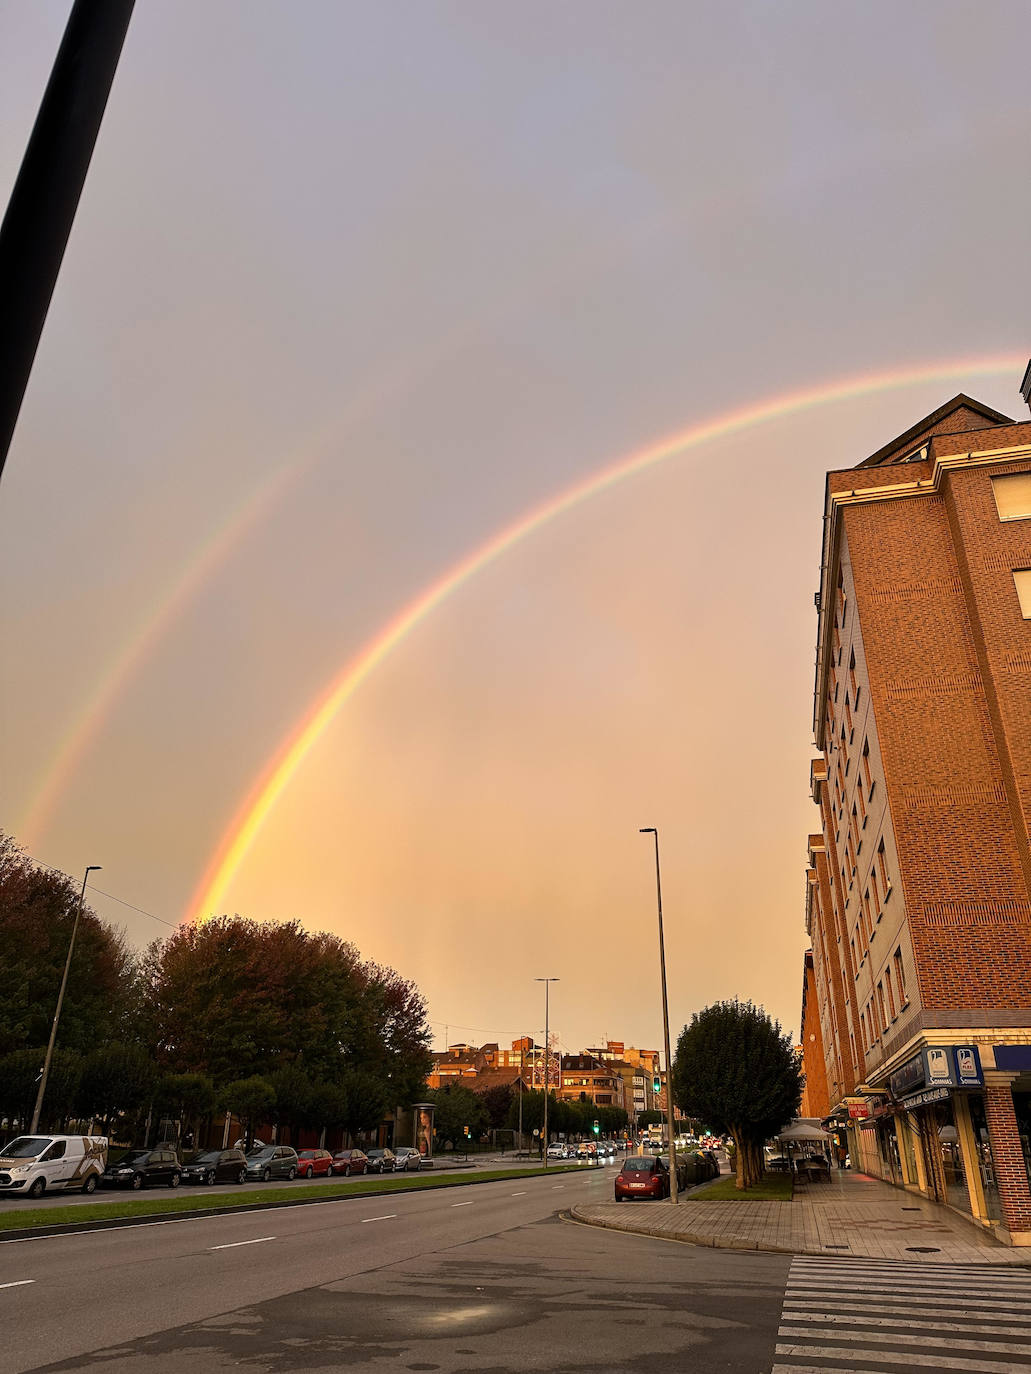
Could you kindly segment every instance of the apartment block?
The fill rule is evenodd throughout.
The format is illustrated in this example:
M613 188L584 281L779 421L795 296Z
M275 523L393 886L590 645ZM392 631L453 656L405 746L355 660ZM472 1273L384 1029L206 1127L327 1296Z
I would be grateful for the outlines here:
M805 915L813 953L805 984L803 1051L821 1046L828 1107L856 1165L960 1210L1014 1244L1031 1244L1031 490L1031 423L1015 421L961 394L853 468L827 473L818 623L811 789L820 820L809 840ZM1022 389L1031 395L1031 366Z

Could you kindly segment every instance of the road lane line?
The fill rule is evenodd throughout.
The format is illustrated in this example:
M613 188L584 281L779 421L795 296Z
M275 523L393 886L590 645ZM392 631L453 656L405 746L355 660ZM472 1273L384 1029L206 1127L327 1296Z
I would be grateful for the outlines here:
M0 1289L6 1288L10 1288L32 1284L36 1281L34 1280L24 1280L20 1281L15 1281L4 1283L0 1283Z
M384 1215L362 1219L361 1224L366 1224L371 1222L388 1219L395 1219L398 1214L386 1214Z
M472 1200L468 1201L451 1204L452 1207L462 1207L470 1205L474 1205Z
M521 1196L526 1195L526 1190L521 1190L523 1191L513 1192L510 1196Z
M565 1185L552 1185L552 1189L555 1190L559 1190L565 1187L563 1186Z
M267 1242L277 1238L274 1236L267 1236L231 1243L226 1243L210 1247L209 1250L223 1250L229 1248L236 1248L243 1246Z

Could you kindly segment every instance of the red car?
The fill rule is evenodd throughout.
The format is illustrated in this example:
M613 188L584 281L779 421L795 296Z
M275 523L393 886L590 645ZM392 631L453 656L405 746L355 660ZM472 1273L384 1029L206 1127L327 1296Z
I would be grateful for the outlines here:
M300 1176L309 1179L316 1175L328 1176L332 1172L333 1158L330 1152L323 1149L306 1149L298 1151L298 1172Z
M347 1176L366 1173L369 1159L361 1149L351 1149L338 1152L333 1159L332 1166L332 1172L339 1175Z
M614 1200L620 1202L628 1198L667 1198L670 1194L670 1182L668 1168L660 1159L649 1156L633 1156L626 1159L614 1182Z

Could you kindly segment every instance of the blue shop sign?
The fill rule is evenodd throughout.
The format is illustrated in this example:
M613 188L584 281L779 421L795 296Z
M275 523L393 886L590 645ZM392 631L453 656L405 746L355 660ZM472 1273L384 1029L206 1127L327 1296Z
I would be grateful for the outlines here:
M903 1064L899 1069L889 1076L889 1085L892 1096L896 1098L900 1098L921 1088L926 1082L926 1071L923 1056L918 1055Z
M1031 1045L995 1045L994 1050L996 1067L1000 1070L1012 1072L1031 1072Z
M955 1066L955 1081L958 1087L979 1087L984 1085L984 1078L977 1045L958 1045L953 1047L953 1055Z

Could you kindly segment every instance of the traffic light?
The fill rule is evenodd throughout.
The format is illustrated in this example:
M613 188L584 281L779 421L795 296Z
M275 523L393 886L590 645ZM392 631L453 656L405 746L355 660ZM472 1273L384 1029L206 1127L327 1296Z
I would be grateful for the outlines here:
M593 1124L593 1130L595 1135L598 1135L600 1132L600 1121L596 1119Z
M657 1095L661 1090L661 1078L657 1075L653 1077L653 1093Z

